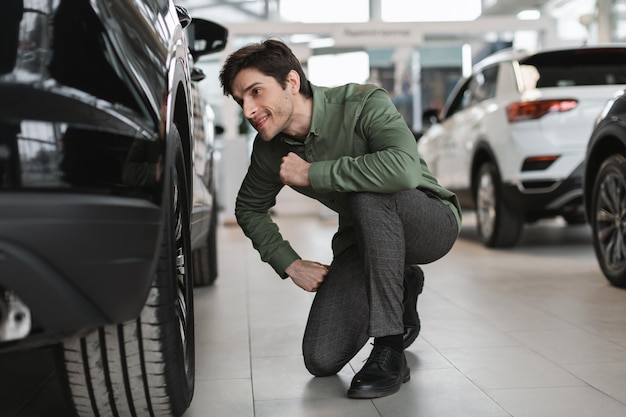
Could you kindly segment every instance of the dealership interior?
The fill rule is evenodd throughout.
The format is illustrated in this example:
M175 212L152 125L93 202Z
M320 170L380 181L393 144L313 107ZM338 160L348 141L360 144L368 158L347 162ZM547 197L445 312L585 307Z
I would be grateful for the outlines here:
M333 0L177 0L194 17L215 21L229 29L229 41L225 50L202 58L198 63L206 75L199 86L220 129L218 263L218 276L214 284L194 289L196 364L194 397L185 417L626 417L626 290L610 284L597 263L589 223L570 225L561 217L542 219L527 225L515 247L491 249L481 242L475 211L464 211L461 232L450 252L439 260L422 266L426 283L417 303L422 326L418 339L405 351L411 377L396 394L373 399L351 399L345 394L353 378L366 361L373 346L369 343L335 376L313 377L304 366L301 341L314 295L279 277L260 257L233 217L236 195L248 165L254 130L246 122L237 103L223 95L217 76L226 57L240 47L272 36L286 42L300 59L312 83L331 86L351 82L379 84L390 92L411 129L418 134L425 128L421 114L426 108L442 106L454 85L479 60L505 47L532 49L626 42L626 0ZM18 352L4 356L0 381L0 417L68 416L49 349L40 349L34 357ZM281 232L302 258L331 264L331 242L339 224L335 213L285 186L271 213Z

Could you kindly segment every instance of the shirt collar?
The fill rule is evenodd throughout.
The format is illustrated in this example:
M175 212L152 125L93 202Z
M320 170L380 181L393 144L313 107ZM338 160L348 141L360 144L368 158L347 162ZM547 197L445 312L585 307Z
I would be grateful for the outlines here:
M305 142L310 138L319 136L322 125L325 118L326 102L326 97L325 92L326 88L313 85L309 82L310 87L313 95L313 112L310 130ZM291 145L302 145L303 142L295 140L284 134L280 133L279 136L282 141Z
M313 95L313 113L310 130L309 136L319 136L322 124L325 118L326 104L325 88L314 85L309 82Z

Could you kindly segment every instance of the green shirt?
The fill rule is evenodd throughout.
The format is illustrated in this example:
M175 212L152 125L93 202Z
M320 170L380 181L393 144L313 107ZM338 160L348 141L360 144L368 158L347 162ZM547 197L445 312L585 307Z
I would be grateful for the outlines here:
M310 187L291 187L301 193L317 200L339 214L339 228L333 238L332 247L335 256L355 243L347 192L373 192L388 193L417 188L429 191L437 196L453 210L460 228L461 222L461 211L456 195L440 186L417 151L415 137L391 101L386 91L373 85L349 84L334 88L324 88L311 85L313 93L313 113L310 132L303 143L280 133L269 142L255 137L249 168L238 193L235 210L237 221L260 254L262 260L270 264L278 274L285 278L285 269L300 257L287 241L283 239L268 210L276 204L276 198L283 185L279 177L281 158L292 151L310 163Z

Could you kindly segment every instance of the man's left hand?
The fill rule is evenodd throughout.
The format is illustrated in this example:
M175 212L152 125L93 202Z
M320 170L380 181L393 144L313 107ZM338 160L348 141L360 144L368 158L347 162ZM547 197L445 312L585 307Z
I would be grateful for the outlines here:
M297 154L290 152L282 158L282 162L280 166L280 173L279 173L281 181L286 185L301 186L310 186L309 175L310 163L302 159Z

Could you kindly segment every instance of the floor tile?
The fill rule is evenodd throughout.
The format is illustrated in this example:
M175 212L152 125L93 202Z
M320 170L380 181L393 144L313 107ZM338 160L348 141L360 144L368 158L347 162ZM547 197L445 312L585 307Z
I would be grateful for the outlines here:
M302 340L304 329L303 320L293 324L274 325L270 324L253 326L251 330L251 357L290 356L302 355Z
M380 417L381 415L371 401L367 400L334 399L318 399L302 398L304 399L282 400L255 401L255 417Z
M442 354L460 371L482 389L505 388L522 388L564 386L577 386L584 385L584 382L574 376L566 370L540 355L525 347L517 346L513 347L483 348L466 348L447 350L441 350Z
M574 375L600 391L625 404L626 404L626 362L620 363L593 363L569 365L563 367Z
M626 348L616 344L584 330L555 330L551 331L521 332L512 332L511 336L515 338L522 344L541 354L552 361L558 364L617 362L626 362Z
M590 387L557 387L552 388L507 389L497 390L489 390L488 394L513 416L518 417L600 417L623 417L626 413L626 405L615 400Z
M196 345L196 378L201 380L216 379L222 380L235 379L250 378L249 343L211 343L213 344Z
M196 382L194 398L190 407L185 413L183 417L207 417L211 416L222 417L254 417L254 409L252 397L252 392L250 379L228 379L226 380L201 380Z
M343 368L338 375L326 377L314 377L306 369L301 355L297 356L263 357L252 359L253 390L255 400L280 400L302 398L341 398L346 397L347 390L354 374L349 365Z
M412 370L410 381L404 384L399 392L391 396L372 400L383 417L413 417L417 416L440 417L456 416L463 417L509 417L508 413L460 372L454 369Z
M491 347L514 346L520 344L514 338L483 321L479 320L474 317L468 317L464 319L452 320L440 320L436 318L430 319L430 322L424 324L422 336L432 345L438 349L445 349L465 347Z

